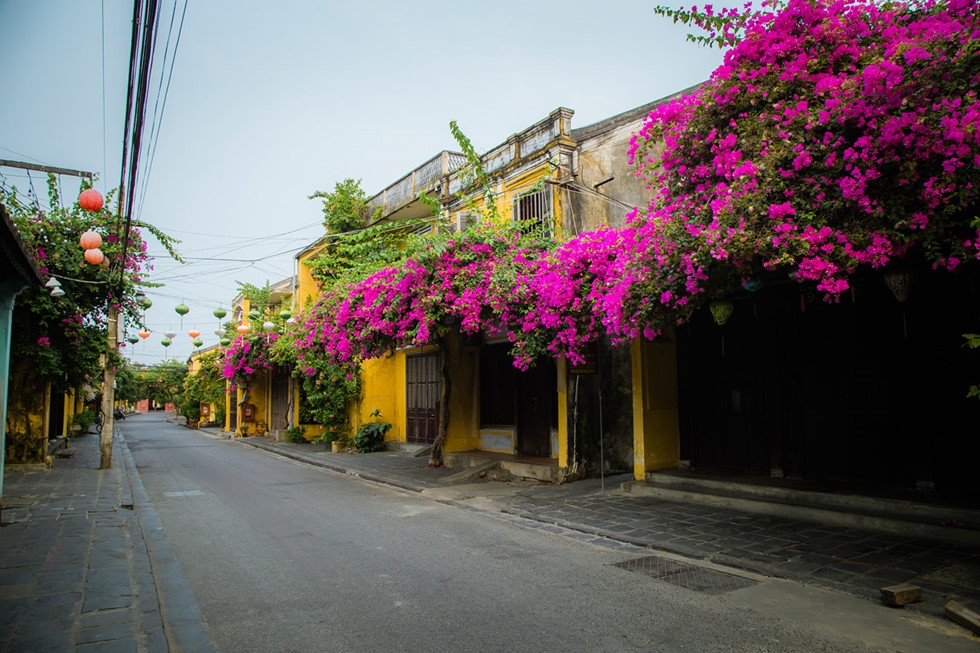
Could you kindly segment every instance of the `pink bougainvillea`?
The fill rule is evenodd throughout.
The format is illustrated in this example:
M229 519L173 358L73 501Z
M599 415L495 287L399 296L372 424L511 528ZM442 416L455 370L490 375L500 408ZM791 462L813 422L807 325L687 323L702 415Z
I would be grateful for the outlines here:
M749 275L767 271L785 271L801 282L812 282L831 301L849 287L848 275L862 266L879 268L917 245L933 264L951 269L964 260L979 256L977 223L970 224L979 189L980 132L978 40L980 27L975 1L958 0L887 4L858 0L790 0L773 11L730 13L744 30L738 42L706 13L696 14L696 21L733 44L722 65L695 94L656 108L632 140L629 156L654 193L640 228L649 232L649 248L637 263L652 265L671 302L686 296L693 301Z

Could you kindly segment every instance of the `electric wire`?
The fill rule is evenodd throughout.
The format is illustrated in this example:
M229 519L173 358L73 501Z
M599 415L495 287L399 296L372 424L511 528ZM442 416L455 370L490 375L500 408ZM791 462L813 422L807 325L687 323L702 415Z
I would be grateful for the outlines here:
M163 97L161 103L158 89L157 102L160 106L159 119L157 115L157 110L155 104L152 123L153 127L151 132L149 154L145 177L149 178L152 171L153 164L163 118L165 111L177 53L180 43L182 31L187 9L187 0L185 0L183 6L168 70L166 85L163 89ZM167 53L169 49L170 37L173 32L173 26L177 5L175 1L166 43L161 73L161 83L163 78L163 69L167 69ZM139 212L141 213L145 198L148 182L143 186L143 192L141 196Z

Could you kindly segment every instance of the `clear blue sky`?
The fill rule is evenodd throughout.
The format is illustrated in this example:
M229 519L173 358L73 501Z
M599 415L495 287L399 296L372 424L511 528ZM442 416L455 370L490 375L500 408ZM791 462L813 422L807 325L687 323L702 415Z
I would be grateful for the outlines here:
M721 61L722 53L685 42L686 28L654 15L652 2L641 0L568 0L559 3L528 0L498 0L491 2L366 0L362 2L189 0L162 123L157 119L157 144L136 215L182 241L179 247L187 266L158 257L151 279L167 285L147 293L154 304L146 315L152 337L125 352L136 362L153 363L168 357L184 360L194 350L185 331L199 328L207 345L216 343L214 307L228 308L240 281L260 286L292 275L295 252L322 235L320 204L306 197L347 177L358 178L372 195L443 149L458 149L447 126L454 118L482 153L561 106L575 110L573 126L584 126L704 81ZM118 187L129 48L132 2L116 0L0 0L0 64L5 82L0 105L0 158L98 172L100 190ZM6 182L26 191L30 183L24 171L0 167ZM166 37L175 0L162 0L161 48ZM166 330L178 330L183 327L168 352L158 343ZM78 181L62 179L65 196L74 197ZM182 301L192 309L182 320L172 309ZM43 196L44 176L33 174L33 184ZM185 2L177 0L178 19Z

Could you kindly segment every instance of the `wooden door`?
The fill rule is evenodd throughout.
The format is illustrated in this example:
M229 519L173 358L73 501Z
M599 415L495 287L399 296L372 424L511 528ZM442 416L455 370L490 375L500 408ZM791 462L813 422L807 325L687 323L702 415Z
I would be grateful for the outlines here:
M407 441L413 443L431 444L435 439L438 430L439 404L441 389L440 371L441 357L440 351L422 354L410 355L406 357L406 369Z

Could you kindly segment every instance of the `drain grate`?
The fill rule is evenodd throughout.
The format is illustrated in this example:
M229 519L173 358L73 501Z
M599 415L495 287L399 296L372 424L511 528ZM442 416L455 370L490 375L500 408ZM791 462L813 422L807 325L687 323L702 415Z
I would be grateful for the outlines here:
M694 591L710 594L719 594L752 586L756 581L716 570L659 556L647 556L617 563L611 565L625 570L639 573Z

